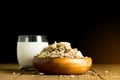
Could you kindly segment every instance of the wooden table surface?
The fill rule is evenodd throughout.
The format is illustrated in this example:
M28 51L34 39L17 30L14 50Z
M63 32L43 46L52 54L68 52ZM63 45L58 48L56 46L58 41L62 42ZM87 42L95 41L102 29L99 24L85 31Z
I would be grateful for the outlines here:
M38 71L32 70L26 70L28 71L22 70L20 69L18 64L17 63L15 64L11 63L13 64L0 64L0 80L120 80L120 64L93 64L93 65L90 71L89 70L86 74L78 75L46 75L36 72Z

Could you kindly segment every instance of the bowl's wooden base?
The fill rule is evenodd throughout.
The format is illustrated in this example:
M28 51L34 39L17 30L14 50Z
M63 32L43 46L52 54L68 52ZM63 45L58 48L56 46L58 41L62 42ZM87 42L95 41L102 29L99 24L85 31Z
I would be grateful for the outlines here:
M67 74L65 75L70 74L83 74L85 73L91 68L92 64L92 59L90 57L78 58L79 59L71 58L39 58L36 56L35 58L34 56L33 63L33 64L37 71L42 72L46 74Z

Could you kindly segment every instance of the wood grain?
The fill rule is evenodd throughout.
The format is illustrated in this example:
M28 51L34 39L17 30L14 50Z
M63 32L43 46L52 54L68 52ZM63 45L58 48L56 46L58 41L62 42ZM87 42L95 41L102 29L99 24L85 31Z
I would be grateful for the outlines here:
M86 73L81 75L47 75L41 74L36 71L32 70L31 71L27 70L28 71L22 70L20 69L18 65L19 64L0 64L0 80L120 80L120 64L93 64L92 69Z
M93 67L94 71L96 71L100 76L101 74L101 78L102 77L106 80L120 80L120 64L103 64L95 65L94 63Z

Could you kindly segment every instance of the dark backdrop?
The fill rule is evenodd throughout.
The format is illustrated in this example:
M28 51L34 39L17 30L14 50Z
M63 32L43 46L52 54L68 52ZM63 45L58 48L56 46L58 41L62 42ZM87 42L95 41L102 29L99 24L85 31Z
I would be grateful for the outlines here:
M93 58L93 62L96 63L120 63L120 21L119 8L103 8L95 9L87 8L85 9L79 9L79 11L76 11L76 10L72 12L70 11L66 12L66 11L61 12L57 11L56 13L52 12L52 11L48 13L40 12L42 13L41 15L37 14L35 14L36 12L34 14L30 14L30 13L25 11L13 13L12 12L14 11L11 11L11 13L3 13L2 23L0 31L1 36L0 40L1 44L1 48L0 53L1 54L0 58L0 62L2 63L17 62L16 47L16 46L18 35L43 35L47 35L47 40L48 38L49 43L53 43L55 41L67 41L71 43L72 47L76 47L77 48L82 52L84 56L89 56Z

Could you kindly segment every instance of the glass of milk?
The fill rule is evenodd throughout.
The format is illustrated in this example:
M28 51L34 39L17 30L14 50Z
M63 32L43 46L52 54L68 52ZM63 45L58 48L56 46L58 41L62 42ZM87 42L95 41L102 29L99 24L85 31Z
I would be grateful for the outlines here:
M17 55L18 63L20 66L20 68L32 68L33 66L33 62L32 61L34 56L40 53L40 52L43 48L48 46L48 42L46 36L44 35L20 35L18 36L17 49Z

